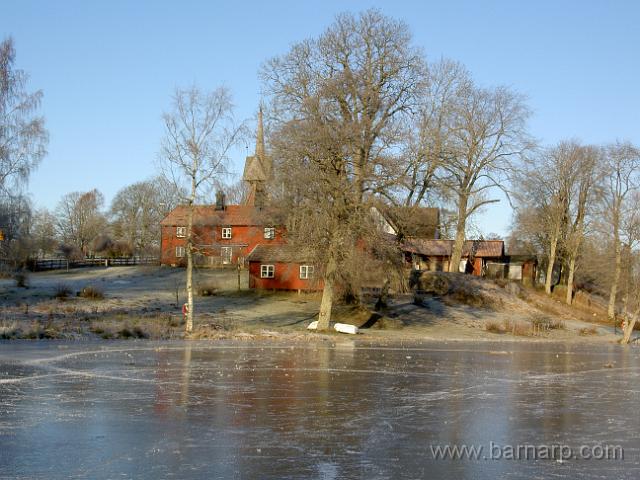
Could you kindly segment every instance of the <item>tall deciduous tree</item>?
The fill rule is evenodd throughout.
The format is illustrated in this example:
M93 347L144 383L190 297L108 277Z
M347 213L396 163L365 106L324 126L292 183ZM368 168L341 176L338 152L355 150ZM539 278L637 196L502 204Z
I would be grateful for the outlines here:
M90 244L96 237L104 232L106 228L106 219L102 211L104 196L96 189L86 192L72 192L63 196L56 209L57 225L58 234L68 246L76 247L84 256L90 253Z
M38 164L46 153L48 135L44 125L44 119L36 114L43 95L40 90L30 94L26 89L28 75L23 71L15 68L15 50L12 39L9 38L0 43L0 192L6 194L16 194L16 189L27 181L31 172Z
M211 92L204 92L195 87L188 89L177 89L173 97L171 111L163 115L165 131L159 156L164 177L174 184L177 192L185 190L188 194L180 200L188 205L188 216L186 238L186 255L187 259L186 284L188 309L186 323L186 331L190 333L193 329L194 310L193 291L193 262L194 250L193 219L196 202L208 186L220 181L220 177L225 174L230 151L241 139L243 128L234 121L232 99L228 90L221 87Z
M376 10L369 10L359 15L341 14L321 36L295 44L287 54L268 61L262 69L265 90L271 97L271 109L276 134L272 142L278 151L277 157L282 156L290 161L290 172L306 172L297 188L289 181L288 196L296 201L299 211L304 210L313 215L314 222L298 222L297 227L306 231L310 228L316 252L322 252L324 286L318 325L319 330L328 329L336 284L344 270L345 252L353 251L366 213L367 196L394 184L398 177L398 160L395 154L401 145L405 118L417 104L420 87L425 78L425 65L421 51L412 45L410 33L405 23L388 18Z
M489 88L480 88L467 81L464 88L460 89L454 106L452 124L452 137L448 150L452 153L450 157L442 166L444 173L443 182L454 198L457 216L455 234L455 239L449 268L456 272L461 259L467 220L484 205L498 201L487 196L491 189L504 186L505 172L532 146L526 131L526 122L530 113L522 96L505 87Z
M158 248L160 235L160 222L167 212L179 205L180 197L185 195L177 191L172 183L168 182L163 176L135 183L120 190L111 202L110 214L112 219L112 229L115 239L125 241L133 251L148 254L152 250Z
M615 317L620 276L622 268L622 256L625 239L625 225L634 213L635 204L631 201L640 184L640 150L629 142L618 142L604 148L606 167L606 175L603 187L602 206L603 204L602 222L610 236L614 260L614 272L609 291L608 316L612 321Z

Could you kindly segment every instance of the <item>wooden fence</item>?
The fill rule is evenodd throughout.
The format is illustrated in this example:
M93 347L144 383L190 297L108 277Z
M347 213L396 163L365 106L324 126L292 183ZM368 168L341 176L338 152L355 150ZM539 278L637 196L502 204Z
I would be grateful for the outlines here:
M106 266L123 266L146 265L159 265L159 257L145 257L135 256L133 257L99 258L90 258L79 260L55 259L41 259L29 261L28 265L30 270L35 271L51 270L70 269L87 267Z

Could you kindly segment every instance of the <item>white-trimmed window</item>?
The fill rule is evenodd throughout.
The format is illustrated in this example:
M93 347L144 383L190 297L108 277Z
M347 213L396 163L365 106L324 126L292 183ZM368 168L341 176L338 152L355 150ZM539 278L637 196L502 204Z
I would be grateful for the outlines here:
M299 268L299 278L307 280L312 278L314 273L314 266L306 265L301 265Z
M183 246L177 246L176 249L176 257L179 258L183 258L185 255L185 247Z
M232 247L221 247L221 251L222 263L226 265L231 264L232 260L233 251Z
M274 265L261 265L261 270L260 274L261 278L274 278L275 276L275 269Z
M231 239L232 237L232 228L230 227L223 227L222 230L222 236L221 234L222 239Z
M182 238L186 237L187 231L187 227L183 226L177 226L176 229L176 237L181 238Z
M264 238L266 239L270 239L270 240L275 238L275 228L273 227L265 227L264 230Z

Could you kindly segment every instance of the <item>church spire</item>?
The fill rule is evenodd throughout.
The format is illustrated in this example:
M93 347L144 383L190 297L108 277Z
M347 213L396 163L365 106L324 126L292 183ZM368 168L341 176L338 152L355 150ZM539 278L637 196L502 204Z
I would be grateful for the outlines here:
M259 158L262 161L264 161L265 157L264 129L263 128L263 117L262 102L259 107L258 118L258 123L257 128L256 139L255 156Z

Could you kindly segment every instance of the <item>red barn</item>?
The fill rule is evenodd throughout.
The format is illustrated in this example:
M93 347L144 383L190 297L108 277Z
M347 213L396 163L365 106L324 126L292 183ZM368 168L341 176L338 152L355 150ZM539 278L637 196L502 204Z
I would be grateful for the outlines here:
M248 255L249 271L249 288L265 289L311 291L320 290L323 286L321 279L317 278L315 266L309 261L310 257L291 245L270 245L260 244Z

